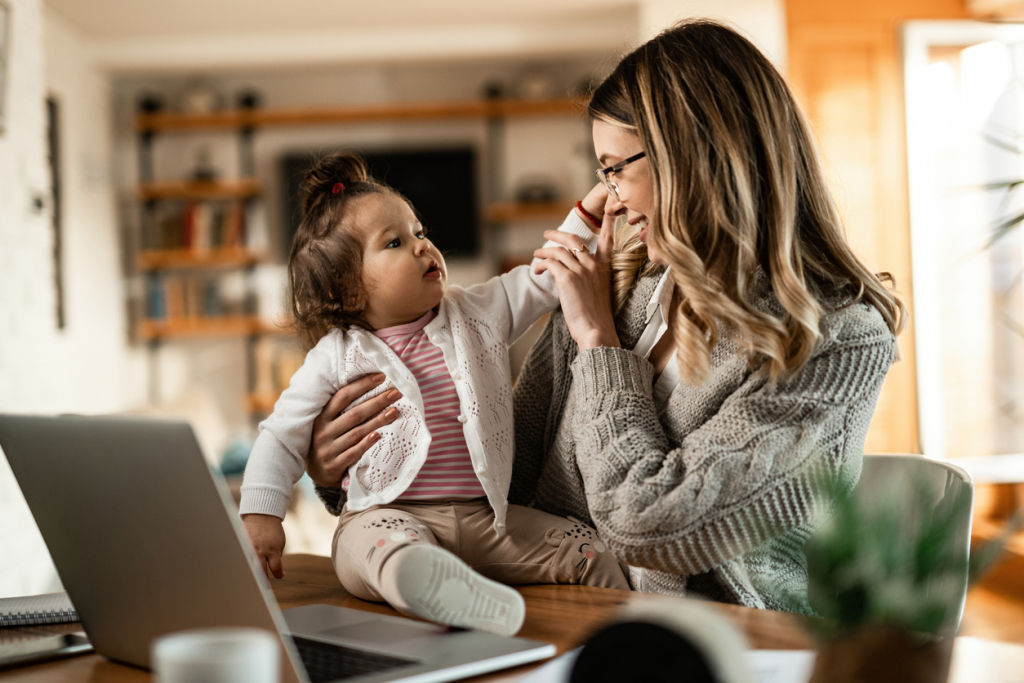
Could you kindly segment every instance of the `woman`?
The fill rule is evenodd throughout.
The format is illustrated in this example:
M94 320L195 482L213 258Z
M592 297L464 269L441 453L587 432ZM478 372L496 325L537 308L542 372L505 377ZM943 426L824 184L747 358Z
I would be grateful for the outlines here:
M580 250L581 240L547 234L565 247L538 251L559 285L561 303L526 362L515 390L516 457L509 500L592 523L613 552L630 566L634 589L699 596L751 606L810 613L803 547L822 508L821 481L830 480L851 488L859 476L864 438L906 314L901 301L854 256L845 238L806 124L780 74L746 39L718 24L695 20L670 29L628 55L594 93L589 108L602 181L581 205L603 225L596 254ZM369 432L390 421L384 398L339 417L340 410L368 388L356 383L336 395L314 430L313 481L335 486L345 468L365 450ZM637 230L611 254L611 223L617 218Z

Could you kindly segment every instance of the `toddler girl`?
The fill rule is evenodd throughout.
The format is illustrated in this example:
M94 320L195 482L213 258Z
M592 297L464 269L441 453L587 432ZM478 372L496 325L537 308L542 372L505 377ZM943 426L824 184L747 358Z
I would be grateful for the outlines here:
M293 242L289 265L292 307L297 324L311 349L261 429L245 472L240 511L258 556L279 577L285 540L282 524L294 484L304 472L314 419L340 387L363 375L382 373L382 382L368 397L397 389L399 418L379 433L379 439L348 472L341 486L347 498L332 545L333 564L344 588L359 598L390 603L397 610L437 622L509 635L518 631L526 613L521 595L502 583L573 583L629 589L621 568L592 529L580 523L506 502L514 452L508 345L558 302L554 277L523 266L472 288L448 287L445 260L427 238L411 205L398 192L369 178L359 157L336 153L320 161L304 180L304 217ZM574 211L561 227L593 245L597 237Z

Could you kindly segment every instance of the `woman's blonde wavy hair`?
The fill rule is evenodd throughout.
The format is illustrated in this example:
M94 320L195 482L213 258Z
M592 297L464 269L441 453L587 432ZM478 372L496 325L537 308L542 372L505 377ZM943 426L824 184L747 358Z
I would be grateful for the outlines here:
M780 74L749 41L723 25L701 19L677 24L626 56L593 94L587 110L591 117L637 134L654 174L654 216L650 217L648 244L671 268L680 298L674 327L680 371L691 381L702 381L709 371L711 350L724 330L748 351L752 363L763 357L771 381L792 376L807 364L820 337L819 324L824 310L865 300L879 311L893 334L899 334L906 321L906 308L892 290L894 280L888 273L874 274L852 253L824 176L808 124ZM649 265L646 246L633 236L618 244L612 263L616 305L620 309L638 278ZM786 315L781 319L754 308L749 296L759 269L765 273Z

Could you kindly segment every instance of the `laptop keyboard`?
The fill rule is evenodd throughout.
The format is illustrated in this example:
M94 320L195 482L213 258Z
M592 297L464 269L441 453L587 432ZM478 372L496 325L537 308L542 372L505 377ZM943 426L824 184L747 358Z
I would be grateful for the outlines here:
M312 683L326 683L330 681L340 680L412 665L419 662L400 658L293 636L292 639L297 649Z

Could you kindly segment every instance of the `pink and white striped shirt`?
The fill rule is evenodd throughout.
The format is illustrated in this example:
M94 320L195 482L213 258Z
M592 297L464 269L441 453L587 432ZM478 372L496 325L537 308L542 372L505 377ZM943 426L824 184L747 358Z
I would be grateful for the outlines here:
M431 435L431 443L426 460L409 487L399 496L397 500L433 500L445 498L468 499L482 497L486 494L475 472L463 430L463 423L458 420L461 412L460 401L453 380L445 363L441 349L428 340L423 328L436 316L436 311L431 311L413 323L377 330L374 334L383 340L399 357L416 379L423 399L425 424Z

